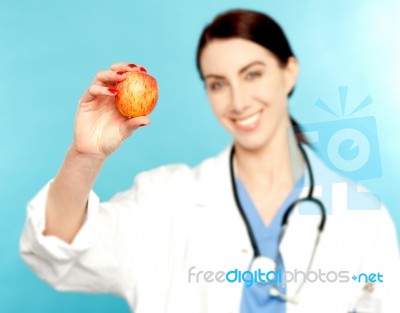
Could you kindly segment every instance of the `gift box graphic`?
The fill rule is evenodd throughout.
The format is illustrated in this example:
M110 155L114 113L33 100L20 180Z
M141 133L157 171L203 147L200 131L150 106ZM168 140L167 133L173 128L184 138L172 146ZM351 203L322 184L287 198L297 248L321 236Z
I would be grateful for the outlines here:
M351 185L358 191L347 194L347 210L375 210L380 209L381 203L380 198L360 185L363 180L374 179L378 178L382 176L382 170L376 120L373 116L356 117L352 117L355 113L372 104L372 98L368 96L354 109L348 115L346 112L347 87L339 87L339 93L342 112L341 116L335 112L322 100L318 99L315 105L319 108L335 116L335 120L306 124L302 124L300 130L295 131L304 135L311 146L318 154L321 160L329 167L342 176L349 178L351 181L343 180L332 183L323 183L319 186L320 190L318 197L325 205L327 214L330 214L336 198L335 193L335 189L340 188L340 184L345 183L348 189ZM318 211L311 208L308 209L304 206L300 206L299 210L301 214L318 214ZM375 199L366 202L364 196L366 192Z
M372 116L352 118L351 116L372 103L371 97L366 97L350 114L346 115L346 109L347 87L339 87L339 92L342 111L342 117L340 117L328 106L319 98L315 105L321 109L335 116L335 120L306 124L301 125L301 132L304 134L311 145L318 153L321 159L331 168L340 174L354 181L359 182L363 180L378 178L382 176L382 170L376 122L375 118Z

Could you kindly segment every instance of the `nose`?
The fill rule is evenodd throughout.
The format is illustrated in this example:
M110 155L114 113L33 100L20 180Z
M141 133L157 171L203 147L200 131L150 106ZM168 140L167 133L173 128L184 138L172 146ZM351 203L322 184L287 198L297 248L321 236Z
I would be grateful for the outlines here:
M231 104L231 108L233 112L239 114L247 110L247 109L250 105L250 102L247 94L243 87L239 85L237 85L231 87L231 95L230 100Z

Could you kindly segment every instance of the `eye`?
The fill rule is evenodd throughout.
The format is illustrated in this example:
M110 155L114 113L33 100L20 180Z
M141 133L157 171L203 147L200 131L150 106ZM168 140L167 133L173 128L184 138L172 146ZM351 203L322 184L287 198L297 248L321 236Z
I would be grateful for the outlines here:
M214 91L216 91L221 89L227 84L223 81L217 81L210 83L208 86L208 88Z
M252 72L248 72L245 77L247 81L248 80L253 80L261 76L263 74L259 71L250 71Z

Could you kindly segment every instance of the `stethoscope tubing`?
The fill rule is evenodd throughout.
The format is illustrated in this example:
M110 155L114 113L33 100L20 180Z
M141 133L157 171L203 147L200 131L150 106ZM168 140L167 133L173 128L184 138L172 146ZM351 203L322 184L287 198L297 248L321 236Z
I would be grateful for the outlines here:
M304 158L309 176L310 186L308 194L305 198L302 198L295 201L287 208L283 216L281 224L281 231L278 243L278 248L286 229L288 222L289 216L295 207L302 202L310 201L315 203L321 212L321 220L319 224L318 229L317 243L318 243L320 235L323 231L326 221L326 210L323 204L320 200L313 197L314 187L314 178L313 173L310 162L306 153L304 149L301 144L298 144ZM260 256L260 251L257 245L256 240L249 221L240 202L236 185L233 165L235 149L234 145L232 145L230 156L230 160L229 164L230 168L230 175L233 193L235 202L241 216L245 224L247 231L254 253L253 258ZM315 247L311 258L313 259L315 252Z

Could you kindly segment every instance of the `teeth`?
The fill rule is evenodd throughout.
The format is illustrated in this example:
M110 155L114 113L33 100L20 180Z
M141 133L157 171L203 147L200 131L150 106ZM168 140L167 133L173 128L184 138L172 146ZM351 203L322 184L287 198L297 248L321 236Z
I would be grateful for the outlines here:
M248 126L252 124L257 121L260 115L260 112L257 113L253 115L248 117L248 118L240 120L236 120L236 123L241 126Z

